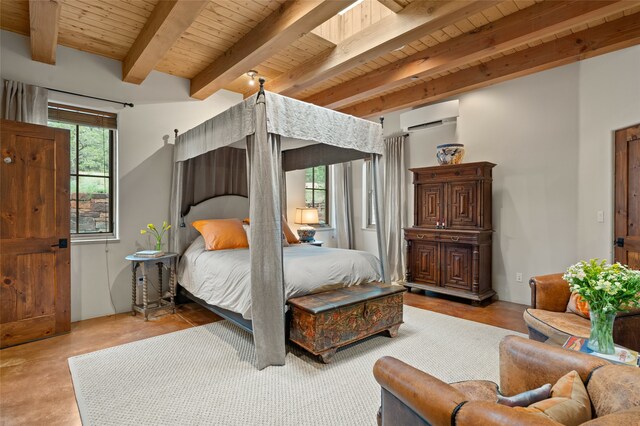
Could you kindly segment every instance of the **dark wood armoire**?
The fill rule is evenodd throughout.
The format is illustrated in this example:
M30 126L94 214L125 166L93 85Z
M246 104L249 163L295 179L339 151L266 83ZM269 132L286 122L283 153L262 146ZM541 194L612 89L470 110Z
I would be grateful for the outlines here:
M440 166L410 169L413 174L414 194L414 226L403 230L407 244L406 286L470 299L476 304L495 295L491 283L492 225L492 169L496 165L488 162L477 162L465 164Z

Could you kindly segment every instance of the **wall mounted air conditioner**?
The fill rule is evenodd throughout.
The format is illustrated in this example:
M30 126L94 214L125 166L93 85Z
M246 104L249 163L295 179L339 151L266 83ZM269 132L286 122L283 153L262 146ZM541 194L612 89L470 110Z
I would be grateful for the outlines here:
M400 115L400 123L403 131L413 131L440 125L449 122L455 122L459 114L459 100L453 100L411 110Z

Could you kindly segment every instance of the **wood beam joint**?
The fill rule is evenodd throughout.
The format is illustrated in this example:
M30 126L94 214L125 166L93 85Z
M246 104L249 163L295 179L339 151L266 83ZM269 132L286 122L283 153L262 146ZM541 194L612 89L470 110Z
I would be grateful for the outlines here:
M61 6L58 0L29 0L30 40L31 52L32 60L54 65L56 62L56 54Z

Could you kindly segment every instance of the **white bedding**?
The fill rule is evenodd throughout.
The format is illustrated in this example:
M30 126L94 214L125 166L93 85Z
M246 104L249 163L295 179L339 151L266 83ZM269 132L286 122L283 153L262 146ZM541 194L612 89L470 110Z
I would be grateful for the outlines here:
M200 236L191 244L182 257L178 269L178 282L192 294L210 304L241 314L247 319L251 319L251 295L249 249L206 251L204 239ZM379 260L371 254L363 251L328 248L306 245L293 245L283 248L285 299L339 287L345 287L373 281L382 281Z

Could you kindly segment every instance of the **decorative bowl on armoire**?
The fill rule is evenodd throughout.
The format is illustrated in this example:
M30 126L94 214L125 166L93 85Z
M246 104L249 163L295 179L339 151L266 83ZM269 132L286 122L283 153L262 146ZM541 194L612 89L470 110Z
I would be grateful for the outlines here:
M436 154L437 160L440 165L453 165L461 163L465 153L464 144L450 143L452 144L446 144L438 145Z

